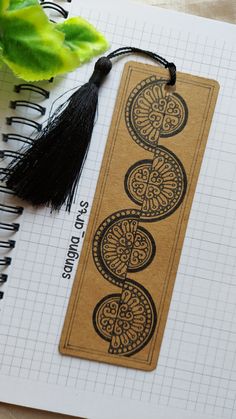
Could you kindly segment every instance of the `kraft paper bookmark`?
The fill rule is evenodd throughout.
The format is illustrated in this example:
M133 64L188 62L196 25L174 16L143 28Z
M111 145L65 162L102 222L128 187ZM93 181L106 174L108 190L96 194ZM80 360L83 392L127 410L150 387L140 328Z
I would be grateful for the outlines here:
M129 62L125 66L102 166L89 223L62 333L60 344L60 352L64 354L107 363L144 370L153 370L156 366L166 322L188 219L219 89L218 83L212 80L181 73L177 74L176 92L172 92L166 89L166 71L150 65Z

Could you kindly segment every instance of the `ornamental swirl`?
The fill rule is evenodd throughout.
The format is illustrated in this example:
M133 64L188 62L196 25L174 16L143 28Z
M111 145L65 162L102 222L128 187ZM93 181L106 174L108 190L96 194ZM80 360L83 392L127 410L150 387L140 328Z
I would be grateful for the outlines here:
M159 80L152 76L138 84L131 93L127 102L125 114L127 128L132 138L137 144L153 153L153 158L139 161L133 164L126 173L124 181L124 188L129 198L139 208L124 209L112 214L101 223L94 236L92 249L94 262L98 270L105 279L121 289L120 293L107 295L98 302L93 313L93 324L96 331L101 338L109 342L108 353L112 355L131 356L140 351L148 344L154 334L157 322L157 312L152 297L145 287L127 276L143 270L152 263L156 253L156 246L152 235L139 223L160 221L174 213L182 203L186 193L187 179L184 167L176 155L168 149L158 144L160 138L166 138L177 134L185 127L188 116L187 106L183 98L179 94L166 95L165 86L165 81Z
M125 115L127 127L132 138L136 142L141 146L146 149L153 152L156 148L160 137L164 138L171 137L181 132L187 123L188 115L187 105L182 97L177 93L167 96L165 89L166 82L162 80L157 80L155 76L152 76L138 84L131 93L126 106Z

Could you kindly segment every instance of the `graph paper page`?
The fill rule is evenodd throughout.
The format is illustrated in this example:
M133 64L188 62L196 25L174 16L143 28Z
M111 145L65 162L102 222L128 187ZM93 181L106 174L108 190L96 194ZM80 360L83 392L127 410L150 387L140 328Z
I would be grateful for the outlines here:
M76 218L81 208L81 201L87 201L91 207L123 67L128 58L118 61L100 92L98 115L89 153L71 213L67 214L63 209L57 214L51 214L49 209L34 210L28 205L19 219L20 229L14 236L16 247L11 253L12 263L7 270L8 280L4 287L4 297L1 302L0 323L0 401L95 419L157 419L176 419L236 418L236 164L236 145L235 141L236 121L236 65L235 26L151 7L110 2L75 0L71 4L60 2L70 10L70 16L81 14L106 34L112 49L131 45L154 51L176 63L178 70L218 80L221 88L188 226L157 369L148 373L59 355L58 345L78 259L74 262L73 274L69 280L62 277L72 235L80 239L78 250L80 252L90 212L84 216L85 223L80 229L76 228ZM41 102L49 109L51 104L60 94L85 82L92 73L93 62L66 76L57 78L52 85L42 84L51 90L50 100ZM1 132L7 132L5 117L12 113L8 106L9 100L14 99L13 86L17 80L4 68L1 72ZM20 98L33 99L34 95L23 93ZM19 202L8 196L7 202ZM17 146L9 143L9 149ZM138 61L146 61L139 56ZM25 132L23 127L17 132Z

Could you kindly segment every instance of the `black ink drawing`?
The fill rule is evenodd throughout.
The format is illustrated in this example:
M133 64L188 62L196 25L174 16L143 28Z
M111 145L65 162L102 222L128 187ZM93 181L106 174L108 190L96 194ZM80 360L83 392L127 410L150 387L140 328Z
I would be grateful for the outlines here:
M176 155L165 147L158 144L160 138L168 138L177 134L185 127L188 117L188 112L186 104L183 98L175 93L167 95L165 89L165 81L152 76L138 84L131 93L126 104L125 117L127 128L133 140L139 145L153 154L152 159L135 162L124 175L124 189L133 203L137 204L138 209L124 209L110 215L98 228L94 237L92 250L94 262L98 270L105 279L120 288L122 292L105 296L96 306L93 313L93 324L98 335L109 343L108 353L115 355L131 356L144 348L153 336L157 322L157 311L151 295L145 287L129 277L136 272L144 270L153 260L158 249L151 234L144 227L140 226L140 222L154 222L159 221L173 214L182 203L186 193L187 179L183 165Z

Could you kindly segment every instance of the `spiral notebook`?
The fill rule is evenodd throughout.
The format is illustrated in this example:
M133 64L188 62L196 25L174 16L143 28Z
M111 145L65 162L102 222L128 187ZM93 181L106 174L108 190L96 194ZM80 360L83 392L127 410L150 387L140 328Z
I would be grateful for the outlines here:
M147 6L124 5L103 1L75 0L70 3L61 1L56 9L51 11L51 18L55 20L66 15L60 8L68 10L70 16L81 14L106 35L113 49L127 44L156 51L175 63L179 70L218 80L221 88L192 210L157 368L149 373L59 355L58 346L67 306L87 224L123 67L126 59L116 64L100 95L98 116L89 153L70 215L63 209L57 214L51 214L49 209L34 210L19 200L1 183L0 223L1 241L0 361L0 401L95 419L123 419L160 418L235 418L236 414L236 309L235 267L236 247L236 148L235 144L236 114L236 65L235 26ZM65 92L85 82L91 74L93 62L68 75L34 85L18 80L4 67L0 72L0 126L2 138L1 157L5 157L1 167L1 176L7 161L18 152L21 145L45 121L56 98ZM72 240L76 241L77 249L72 257L68 254ZM14 101L28 101L28 107L23 107ZM88 210L81 215L84 206ZM149 62L139 57L138 61Z

